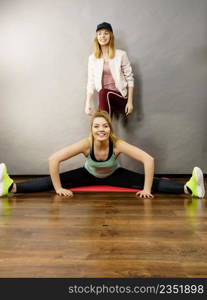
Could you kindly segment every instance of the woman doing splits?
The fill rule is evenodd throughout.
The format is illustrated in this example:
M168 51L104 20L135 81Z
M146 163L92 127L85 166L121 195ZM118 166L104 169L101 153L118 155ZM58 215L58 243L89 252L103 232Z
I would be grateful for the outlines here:
M153 192L157 193L188 194L196 197L203 198L205 193L203 175L201 169L197 167L194 168L191 179L184 184L176 181L154 178L154 159L148 154L137 147L127 143L115 135L113 131L111 119L106 111L97 110L91 120L89 137L84 138L76 143L62 149L55 153L49 157L49 168L50 176L40 178L25 182L15 183L7 173L7 169L4 163L0 164L0 196L6 195L10 192L17 193L23 193L40 192L54 190L58 195L72 197L73 194L70 188L74 187L96 185L108 185L139 189L135 196L142 198L153 198ZM80 154L83 154L86 159L84 166L70 171L59 174L59 166L61 162ZM144 175L121 167L117 158L122 152L136 161L143 163L144 167Z

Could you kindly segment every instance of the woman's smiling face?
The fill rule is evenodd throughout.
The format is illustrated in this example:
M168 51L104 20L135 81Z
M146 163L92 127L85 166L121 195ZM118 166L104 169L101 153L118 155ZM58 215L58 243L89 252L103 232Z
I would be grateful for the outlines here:
M99 30L96 34L97 39L99 44L101 45L99 46L107 46L109 44L110 40L110 33L109 31L105 29L100 29L102 30Z
M100 117L96 117L93 122L92 129L92 134L94 138L95 141L105 141L109 139L110 133L110 127L108 123L105 119L106 118Z

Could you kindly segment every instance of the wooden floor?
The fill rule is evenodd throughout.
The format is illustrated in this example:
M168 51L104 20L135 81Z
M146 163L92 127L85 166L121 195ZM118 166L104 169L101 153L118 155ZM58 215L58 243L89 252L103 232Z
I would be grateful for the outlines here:
M73 199L60 197L51 192L32 194L1 198L0 203L0 277L85 277L166 277L207 277L207 204L206 199L193 199L183 196L157 194L154 200L135 199L134 193L76 193Z

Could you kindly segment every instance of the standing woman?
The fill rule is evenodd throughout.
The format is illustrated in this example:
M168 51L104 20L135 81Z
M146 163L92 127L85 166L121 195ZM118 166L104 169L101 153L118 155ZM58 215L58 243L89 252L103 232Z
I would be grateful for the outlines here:
M118 112L128 114L132 113L133 109L133 97L134 79L132 69L129 60L125 51L117 49L115 50L113 30L111 24L104 22L97 26L93 47L93 54L89 56L88 67L87 100L86 98L85 113L88 115L93 115L92 100L95 89L98 93L99 97L99 109L107 111L112 116L114 112Z

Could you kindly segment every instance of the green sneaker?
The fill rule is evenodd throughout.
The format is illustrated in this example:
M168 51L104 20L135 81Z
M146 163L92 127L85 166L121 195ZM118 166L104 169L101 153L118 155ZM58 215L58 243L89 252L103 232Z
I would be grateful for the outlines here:
M8 194L9 192L8 193L9 188L13 182L13 181L9 176L7 172L6 164L2 163L0 165L0 196L4 196Z
M191 178L190 179L186 184L186 185L192 192L192 196L194 197L203 198L205 194L205 190L204 183L203 173L201 169L197 167L194 167Z

